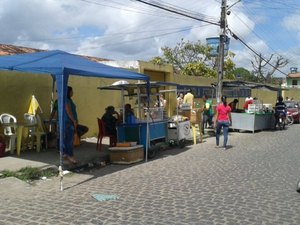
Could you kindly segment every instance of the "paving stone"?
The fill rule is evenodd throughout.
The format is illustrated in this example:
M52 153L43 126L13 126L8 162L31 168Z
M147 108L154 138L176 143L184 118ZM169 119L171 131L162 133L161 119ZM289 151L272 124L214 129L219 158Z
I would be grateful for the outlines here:
M226 224L300 224L300 213L298 201L299 195L295 190L297 181L300 177L300 153L298 143L300 128L300 124L294 124L286 130L281 132L263 131L254 133L231 133L229 137L229 144L233 147L225 151L216 151L214 137L207 138L206 142L195 145L188 146L184 149L169 149L160 153L158 157L145 163L141 163L133 166L108 165L101 168L65 176L63 181L65 190L61 192L58 178L38 182L33 186L17 181L10 182L8 188L1 188L0 203L6 207L0 208L0 225L22 224L45 224L99 224L103 225L166 224L190 225L206 224ZM94 193L119 195L120 199L113 201L97 202L90 196Z

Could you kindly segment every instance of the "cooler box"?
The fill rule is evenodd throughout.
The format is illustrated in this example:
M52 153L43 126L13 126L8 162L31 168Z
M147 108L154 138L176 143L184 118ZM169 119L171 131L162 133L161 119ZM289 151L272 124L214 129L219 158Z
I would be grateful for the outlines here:
M201 122L201 111L202 113L201 109L197 108L195 108L191 110L190 122L194 124L200 124Z
M114 164L131 164L142 161L144 158L144 152L143 145L135 145L137 146L127 147L110 147L109 150L109 154L110 162Z
M189 109L187 110L183 110L180 112L180 116L181 115L190 119L191 117L191 110Z

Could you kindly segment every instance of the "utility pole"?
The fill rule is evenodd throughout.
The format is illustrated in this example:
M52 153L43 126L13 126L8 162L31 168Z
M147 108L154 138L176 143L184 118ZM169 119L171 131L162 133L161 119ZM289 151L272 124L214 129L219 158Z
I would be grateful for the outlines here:
M217 78L218 78L217 82L217 86L216 95L217 103L218 105L221 101L222 92L223 80L224 59L224 46L227 38L226 33L227 23L226 18L227 4L227 0L222 0L221 10L221 14L220 25L221 31L219 41L219 50L218 57L219 55L218 71Z

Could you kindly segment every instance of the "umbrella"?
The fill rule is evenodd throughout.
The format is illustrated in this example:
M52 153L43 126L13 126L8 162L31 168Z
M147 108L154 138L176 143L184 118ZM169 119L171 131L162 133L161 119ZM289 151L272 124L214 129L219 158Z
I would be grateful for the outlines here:
M33 115L35 115L38 108L40 109L41 113L43 113L43 112L37 100L33 94L32 96L29 107L28 112L29 113Z

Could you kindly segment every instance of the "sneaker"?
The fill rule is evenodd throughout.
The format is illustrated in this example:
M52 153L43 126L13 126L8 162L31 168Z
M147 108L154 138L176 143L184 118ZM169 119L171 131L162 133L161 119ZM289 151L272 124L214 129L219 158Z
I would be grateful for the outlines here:
M222 148L223 150L227 150L227 146L223 146Z

